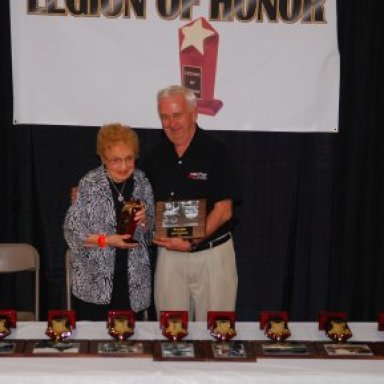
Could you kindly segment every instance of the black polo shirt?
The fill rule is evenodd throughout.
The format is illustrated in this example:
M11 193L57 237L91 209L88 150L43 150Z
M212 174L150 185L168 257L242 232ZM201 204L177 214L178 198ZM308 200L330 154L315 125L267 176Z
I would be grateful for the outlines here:
M227 199L234 200L237 196L237 181L233 164L230 159L230 155L224 144L205 131L198 127L188 148L182 157L178 156L172 143L166 138L145 157L140 167L146 174L152 185L156 201L179 200L207 198L207 214L211 211L216 202ZM225 223L205 241L216 238L227 232L232 228L232 219Z

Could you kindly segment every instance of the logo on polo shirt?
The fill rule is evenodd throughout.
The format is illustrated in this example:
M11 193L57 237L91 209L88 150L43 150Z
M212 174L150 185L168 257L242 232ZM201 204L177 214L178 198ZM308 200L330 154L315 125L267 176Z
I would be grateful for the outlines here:
M187 177L190 179L195 180L201 180L205 181L209 178L208 177L207 173L201 172L190 172Z

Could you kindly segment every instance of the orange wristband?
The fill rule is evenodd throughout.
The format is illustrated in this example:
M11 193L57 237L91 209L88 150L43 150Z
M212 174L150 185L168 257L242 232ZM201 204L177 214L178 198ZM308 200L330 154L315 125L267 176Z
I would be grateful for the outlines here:
M104 248L106 245L106 235L102 234L100 234L98 238L98 245L100 248Z

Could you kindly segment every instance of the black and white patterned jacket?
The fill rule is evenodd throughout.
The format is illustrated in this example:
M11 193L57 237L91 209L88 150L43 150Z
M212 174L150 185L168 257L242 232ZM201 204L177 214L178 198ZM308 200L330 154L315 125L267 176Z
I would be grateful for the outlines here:
M71 206L66 215L64 223L64 235L72 254L72 291L75 296L84 301L96 304L108 304L111 300L115 254L115 247L85 247L84 242L90 234L103 234L110 235L116 233L116 216L112 194L104 166L100 166L86 174L79 182L77 199ZM135 312L146 309L150 305L151 283L149 254L147 246L150 242L154 223L154 204L152 187L142 171L136 169L133 174L134 184L132 198L141 200L145 205L148 231L144 231L142 226L137 227L134 237L140 244L136 247L128 250L128 269L129 295L131 306Z

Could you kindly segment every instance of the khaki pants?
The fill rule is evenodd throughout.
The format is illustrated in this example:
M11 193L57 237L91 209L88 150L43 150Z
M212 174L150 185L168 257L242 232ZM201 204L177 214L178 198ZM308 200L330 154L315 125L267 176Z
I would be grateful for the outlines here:
M206 321L208 311L234 311L236 302L237 286L238 281L236 267L235 255L232 238L226 242L216 247L195 253L170 251L163 248L159 248L156 268L154 290L156 310L159 316L160 311L172 310L189 311L189 320Z

